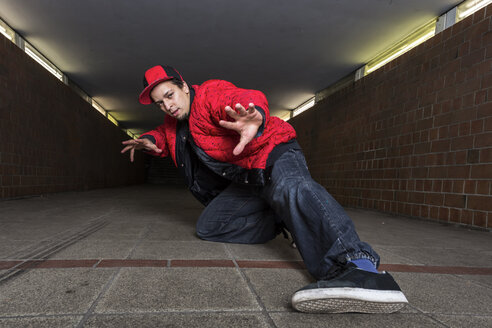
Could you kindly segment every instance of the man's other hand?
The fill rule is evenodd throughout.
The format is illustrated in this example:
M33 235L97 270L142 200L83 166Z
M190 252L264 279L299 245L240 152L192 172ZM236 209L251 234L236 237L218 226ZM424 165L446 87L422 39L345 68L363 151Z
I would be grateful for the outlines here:
M149 140L144 138L145 139L133 139L127 140L122 142L122 144L127 146L121 151L121 153L125 153L126 151L130 150L130 159L132 163L134 160L134 154L135 150L139 150L143 149L147 151L153 151L159 153L163 151L160 149L153 143Z
M240 140L239 142L233 151L233 154L237 156L243 151L245 146L257 135L259 127L263 124L263 117L259 111L255 107L254 103L249 103L247 111L239 102L236 106L237 112L229 106L225 106L225 110L229 117L233 118L236 122L231 122L222 120L218 123L223 127L235 131L240 135Z

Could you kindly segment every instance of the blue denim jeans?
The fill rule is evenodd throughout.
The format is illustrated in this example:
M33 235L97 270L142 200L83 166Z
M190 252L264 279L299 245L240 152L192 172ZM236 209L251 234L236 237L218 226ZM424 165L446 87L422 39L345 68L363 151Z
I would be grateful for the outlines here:
M313 180L308 170L302 151L291 149L283 154L274 164L267 184L261 188L233 183L210 203L202 213L197 223L197 235L204 240L235 243L264 243L276 237L282 225L286 226L292 235L309 273L319 280L329 277L335 269L354 259L366 258L373 262L377 268L379 264L379 255L367 244L359 239L352 221L338 202L321 186Z

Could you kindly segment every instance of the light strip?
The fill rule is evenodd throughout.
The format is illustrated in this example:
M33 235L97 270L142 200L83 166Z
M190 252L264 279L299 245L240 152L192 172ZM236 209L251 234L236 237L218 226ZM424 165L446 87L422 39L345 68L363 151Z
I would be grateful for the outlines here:
M117 120L111 115L108 113L107 112L107 117L111 122L117 126L119 125Z
M100 105L95 101L92 98L92 106L102 114L105 116L106 116L106 110Z
M315 99L314 97L312 98L303 104L296 108L293 112L293 116L296 116L310 108L314 106L315 104Z
M421 43L434 36L434 31L429 32L413 42L405 46L400 50L395 53L389 57L380 62L366 71L366 74L378 69L379 68L392 60L397 57L408 51Z
M12 36L8 34L6 29L2 26L0 26L0 33L10 40L12 40Z
M377 56L366 65L365 75L369 74L394 59L422 43L430 38L435 35L436 18L418 29L413 32L389 49Z
M458 6L459 11L458 12L458 17L460 20L466 17L482 8L491 3L492 3L492 0L477 0L473 1L470 1L466 2L461 5ZM465 6L468 9L464 9Z
M26 44L25 51L25 52L42 66L60 80L64 79L63 78L63 75L52 67L49 63L38 55Z

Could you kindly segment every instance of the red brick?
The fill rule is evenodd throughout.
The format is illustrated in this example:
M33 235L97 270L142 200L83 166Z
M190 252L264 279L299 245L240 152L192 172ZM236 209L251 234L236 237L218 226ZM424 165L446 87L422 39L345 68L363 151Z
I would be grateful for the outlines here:
M490 194L491 190L489 181L486 181L478 180L477 183L476 193L481 194L487 195Z
M447 140L442 140L432 141L431 144L431 152L445 152L450 150L451 141L449 139Z
M461 209L451 208L450 210L449 217L449 221L457 223L460 223L461 213Z
M447 193L452 192L452 181L450 180L444 180L443 183L442 192Z
M492 164L483 164L481 165L473 165L471 171L471 178L474 179L476 178L481 179L492 179Z
M487 211L492 211L492 196L487 196L469 195L468 197L467 204L467 208L469 209Z
M451 166L447 168L447 177L450 178L468 178L470 174L470 167L468 166Z
M479 106L477 109L477 112L478 118L482 118L492 116L492 102L490 102Z
M465 180L464 192L467 194L475 194L476 192L476 183L478 183L474 180L467 180L466 182Z
M463 193L465 180L453 180L453 193Z
M488 163L492 162L492 149L481 149L479 155L480 153L480 163Z
M471 122L471 132L472 134L481 133L483 130L484 120L480 119L481 120L475 120Z
M445 221L449 221L449 209L447 208L442 207L440 208L439 209L439 219Z
M425 204L437 206L441 206L443 203L443 195L439 193L427 193L425 196Z
M466 197L465 195L451 194L445 194L444 205L448 207L460 208L464 208L465 206L466 201Z
M473 224L473 213L475 212L468 210L462 210L461 215L461 223L471 225Z
M492 147L492 132L488 132L490 133L486 133L480 134L475 136L475 148L481 148L488 147Z
M492 117L488 117L490 118L485 119L484 125L485 131L492 131Z
M430 207L429 208L429 217L434 219L438 219L439 213L439 207L432 206Z
M457 150L473 148L473 146L474 136L466 136L462 137L454 138L451 140L451 150Z
M485 212L474 212L473 225L481 227L486 227L487 213Z

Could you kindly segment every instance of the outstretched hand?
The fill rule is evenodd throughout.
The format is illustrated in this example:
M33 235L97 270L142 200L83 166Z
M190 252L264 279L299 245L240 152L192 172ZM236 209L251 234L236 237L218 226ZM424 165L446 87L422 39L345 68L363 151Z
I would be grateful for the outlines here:
M255 137L258 132L259 127L263 124L263 117L259 111L255 107L254 103L249 103L247 111L239 102L236 106L237 112L229 106L225 106L225 110L229 117L230 117L236 121L232 122L222 120L218 123L223 127L237 132L240 136L240 140L239 142L233 151L233 154L237 156L243 151L245 146Z
M159 153L163 151L160 149L153 143L149 140L145 138L141 139L134 139L126 140L121 143L127 146L120 152L123 153L129 150L130 150L130 159L132 163L134 160L134 154L135 150L145 149L147 151L153 151Z

